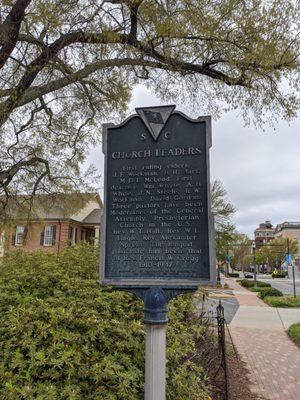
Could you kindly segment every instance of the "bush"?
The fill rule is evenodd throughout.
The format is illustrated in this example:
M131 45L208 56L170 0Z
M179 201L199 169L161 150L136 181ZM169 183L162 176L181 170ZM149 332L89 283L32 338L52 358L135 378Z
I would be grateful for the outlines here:
M272 278L286 278L287 274L287 271L280 271L277 269L275 269L272 273Z
M245 279L240 280L242 281L237 281L244 287L249 288L253 288L255 286L255 282L251 280L252 281ZM267 288L272 286L269 283L261 281L257 281L256 284L257 287L262 288L266 287Z
M254 281L251 281L246 279L242 279L242 280L238 282L244 287L249 288L254 286Z
M269 296L276 297L274 296L280 297L278 296L283 296L283 293L280 291L274 288L267 288L266 290L262 290L259 295L263 299L268 296L269 298Z
M100 287L98 283L98 249L93 246L83 245L71 247L58 256L39 252L31 254L16 252L5 257L0 273L0 399L7 400L36 399L41 400L140 400L144 398L144 348L143 303L128 292L113 291L110 287ZM185 295L171 302L169 315L167 356L168 400L186 399L195 400L207 400L210 384L201 362L201 347L206 342L213 346L208 337L204 341L205 329L193 315L194 306L191 295Z
M252 291L252 292L256 292L260 293L260 292L265 290L269 288L266 287L253 287L248 289Z
M239 278L239 273L228 273L228 276L231 277L235 278Z
M298 345L300 346L300 323L295 323L297 324L293 324L288 330L288 334L291 339Z
M267 304L273 307L291 308L292 307L300 307L300 296L298 296L295 298L292 296L285 296L281 297L266 297L264 300Z
M262 288L266 288L271 287L271 284L270 284L266 282L261 281L257 281L257 287Z

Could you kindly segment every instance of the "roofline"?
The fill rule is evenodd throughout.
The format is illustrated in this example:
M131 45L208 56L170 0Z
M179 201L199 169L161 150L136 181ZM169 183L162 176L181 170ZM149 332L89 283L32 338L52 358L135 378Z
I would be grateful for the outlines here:
M300 222L298 225L292 226L285 226L277 228L276 226L275 233L282 231L286 229L291 230L296 229L300 229Z
M60 222L61 221L68 221L80 224L87 224L91 225L91 224L92 223L88 223L72 219L73 218L64 217L62 218L39 218L21 219L11 219L10 222L21 222L19 223L33 222L54 221ZM96 225L99 224L100 226L100 220L99 223L96 223L92 224L92 225Z

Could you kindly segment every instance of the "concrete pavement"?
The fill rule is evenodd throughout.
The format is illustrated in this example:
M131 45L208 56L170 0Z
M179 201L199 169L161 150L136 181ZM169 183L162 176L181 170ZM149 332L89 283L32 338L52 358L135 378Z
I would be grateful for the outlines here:
M253 293L242 287L232 279L226 279L226 281L232 289L240 305L229 326L233 341L242 359L247 365L251 375L252 390L263 396L269 400L300 400L300 350L288 337L285 331L293 322L300 322L300 309L278 309L269 307L257 297L257 293Z

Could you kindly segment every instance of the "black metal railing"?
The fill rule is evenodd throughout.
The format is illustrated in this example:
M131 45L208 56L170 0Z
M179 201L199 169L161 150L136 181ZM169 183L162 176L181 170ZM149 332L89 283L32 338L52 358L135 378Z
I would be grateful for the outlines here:
M229 383L227 358L226 345L226 333L225 329L226 321L224 315L224 308L220 300L216 310L217 310L217 314L216 318L217 320L218 336L218 342L220 358L220 367L223 371L224 375L224 381L223 396L224 400L229 400Z

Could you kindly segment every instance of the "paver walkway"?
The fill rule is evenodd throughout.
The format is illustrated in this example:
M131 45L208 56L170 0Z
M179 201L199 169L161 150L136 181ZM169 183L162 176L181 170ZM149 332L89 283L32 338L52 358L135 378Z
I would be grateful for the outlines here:
M229 326L233 341L242 359L248 366L251 376L252 390L263 396L269 400L300 400L300 350L287 336L285 330L294 322L300 322L300 309L278 309L269 307L253 293L242 287L232 279L226 279L227 282L234 291L240 306Z

